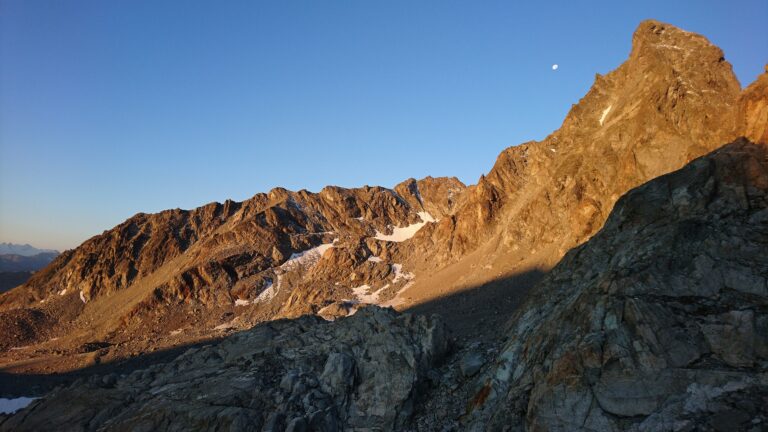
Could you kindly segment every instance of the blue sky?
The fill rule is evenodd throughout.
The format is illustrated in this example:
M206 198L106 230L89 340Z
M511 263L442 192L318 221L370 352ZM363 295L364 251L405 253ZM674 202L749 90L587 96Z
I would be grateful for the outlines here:
M68 249L139 212L154 212L169 208L192 208L212 201L241 200L276 186L317 191L328 184L352 187L366 184L391 186L408 177L453 175L470 184L489 170L502 148L545 136L559 126L569 108L588 90L596 74L611 71L628 56L632 31L643 18L655 18L705 35L724 50L743 86L754 80L768 60L768 1L533 2L455 1L75 1L3 0L0 9L0 241L29 242L39 247Z

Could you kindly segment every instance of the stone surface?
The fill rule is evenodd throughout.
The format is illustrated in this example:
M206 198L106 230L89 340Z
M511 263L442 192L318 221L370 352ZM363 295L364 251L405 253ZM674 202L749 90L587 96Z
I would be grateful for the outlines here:
M360 428L371 430L398 430L409 419L418 387L428 371L444 357L449 346L443 324L436 318L401 315L392 310L372 306L360 310L353 316L330 323L314 317L275 321L232 336L220 342L189 350L172 361L154 365L145 370L137 370L127 376L98 376L55 391L0 424L1 431L44 431L52 425L61 430L195 430L264 431L353 430Z

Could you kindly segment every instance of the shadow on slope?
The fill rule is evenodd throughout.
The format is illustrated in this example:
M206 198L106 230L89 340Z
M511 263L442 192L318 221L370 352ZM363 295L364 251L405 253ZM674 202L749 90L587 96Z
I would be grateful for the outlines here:
M437 314L441 316L459 342L470 342L474 340L496 339L499 335L492 329L499 329L506 324L510 316L523 302L529 290L541 280L546 273L543 269L535 268L515 274L501 277L481 285L471 287L456 293L441 297L407 308L403 312L418 314Z
M437 314L441 316L457 340L461 344L477 340L492 339L500 336L500 332L488 330L502 328L511 314L522 303L529 289L546 274L541 270L535 269L495 280L488 283L411 307L402 312L417 314ZM184 344L123 360L99 364L62 373L40 374L10 373L0 369L0 398L27 397L40 397L57 386L70 384L80 379L88 379L93 376L105 376L111 374L126 375L136 370L144 369L153 364L167 362L182 354L189 349L218 343L227 337L237 333L231 333L225 336L194 343ZM271 324L267 321L257 326Z

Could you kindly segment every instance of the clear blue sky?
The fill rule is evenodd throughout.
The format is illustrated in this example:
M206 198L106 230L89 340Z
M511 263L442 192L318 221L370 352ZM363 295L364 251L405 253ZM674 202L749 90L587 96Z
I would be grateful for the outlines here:
M570 106L586 93L597 73L607 73L628 56L632 31L643 18L655 18L705 35L722 48L744 86L756 78L768 59L768 1L739 1L553 2L469 1L76 1L0 0L0 241L29 242L39 247L70 248L139 212L154 212L168 208L192 208L212 201L241 200L276 186L317 191L327 184L352 187L366 184L391 186L408 177L453 175L470 184L490 169L500 149L544 136L558 127Z

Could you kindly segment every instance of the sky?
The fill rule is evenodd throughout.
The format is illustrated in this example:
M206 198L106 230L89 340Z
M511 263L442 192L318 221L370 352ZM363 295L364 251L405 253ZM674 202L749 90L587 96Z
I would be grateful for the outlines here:
M193 208L212 201L243 200L277 186L318 191L328 184L344 186L381 185L390 187L409 177L456 176L469 185L489 170L502 148L545 137L559 127L569 108L587 92L597 73L608 73L627 58L633 31L642 19L655 18L704 35L723 49L743 87L754 80L768 61L768 11L767 1L534 1L190 1L88 1L0 0L0 242L30 243L40 248L68 249L140 212L155 212L169 208Z

